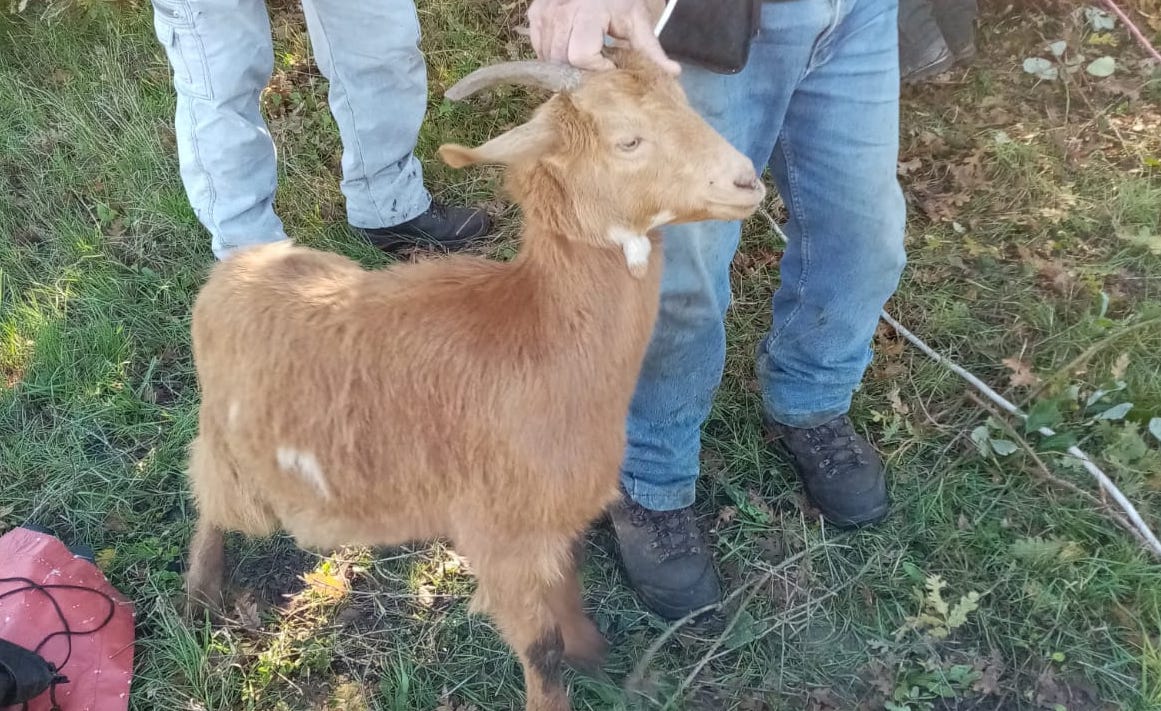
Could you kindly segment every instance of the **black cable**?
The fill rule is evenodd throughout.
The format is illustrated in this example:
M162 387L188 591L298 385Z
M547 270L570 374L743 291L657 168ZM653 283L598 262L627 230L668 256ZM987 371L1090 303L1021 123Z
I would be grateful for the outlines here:
M54 675L49 691L53 711L61 711L55 696L57 684L68 682L68 678L58 673L71 661L72 650L72 637L77 636L85 636L98 633L110 624L116 614L116 601L109 594L96 589L78 585L64 584L41 584L23 577L0 578L0 585L21 583L24 587L18 587L0 594L0 600L22 593L35 591L44 595L53 607L63 628L46 636L32 651L39 656L41 651L49 641L59 636L65 636L67 647L64 659L58 666L46 661ZM108 613L99 625L90 630L74 631L63 611L60 604L50 592L52 590L69 590L93 593L103 598L109 605ZM23 708L27 709L28 702L24 702Z

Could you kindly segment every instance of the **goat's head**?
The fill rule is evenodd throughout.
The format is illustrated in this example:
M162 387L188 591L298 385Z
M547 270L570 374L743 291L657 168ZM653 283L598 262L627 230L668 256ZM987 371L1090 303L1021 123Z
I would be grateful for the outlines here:
M766 193L751 161L733 147L691 108L678 81L632 51L614 50L610 54L617 66L615 70L592 72L537 61L511 62L478 69L445 93L455 101L496 84L521 84L545 88L556 92L527 122L475 148L445 143L438 152L443 160L454 168L482 162L508 165L510 190L526 210L543 208L533 203L548 202L589 238L602 234L617 244L661 225L711 219L734 220L750 216Z

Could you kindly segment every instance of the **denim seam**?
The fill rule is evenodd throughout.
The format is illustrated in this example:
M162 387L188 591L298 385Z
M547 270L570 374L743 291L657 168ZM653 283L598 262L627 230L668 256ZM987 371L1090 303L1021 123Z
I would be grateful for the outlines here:
M202 157L197 134L197 123L194 104L198 99L186 98L187 114L191 124L191 141L195 161L198 168L204 177L209 195L207 206L207 219L210 224L210 230L212 234L221 234L221 225L217 218L215 208L217 200L217 194L212 175L206 167L205 162ZM197 36L196 28L191 31Z
M377 198L372 190L364 159L360 133L356 125L356 113L350 103L349 94L344 90L344 105L351 118L351 124L354 129L354 142L356 147L362 182L377 215L382 222L390 222L385 216ZM330 39L324 18L325 13L316 5L315 10L318 20L319 31L326 44L326 49L329 61L334 69L334 77L346 86L350 86L340 77L340 69L334 58L333 45Z
M802 258L802 270L795 287L795 293L802 296L811 267L810 242L810 232L801 200L798 195L798 178L793 161L793 156L787 129L785 124L778 141L786 165L789 207L799 226L797 230ZM798 316L803 308L802 299L798 297L798 303L777 332L772 334L771 348L778 341Z
M828 60L830 56L821 56L829 51L833 43L832 38L842 19L843 5L843 0L830 0L833 15L830 22L817 39L807 63L807 72Z

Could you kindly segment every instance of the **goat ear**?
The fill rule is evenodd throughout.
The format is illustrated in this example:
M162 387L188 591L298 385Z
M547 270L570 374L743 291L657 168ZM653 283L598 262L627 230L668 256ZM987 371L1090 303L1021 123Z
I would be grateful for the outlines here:
M454 168L460 168L475 164L500 164L509 165L527 160L542 154L556 142L557 135L548 122L539 116L526 123L516 127L490 140L476 148L470 148L457 144L444 144L439 147L438 155L445 163Z

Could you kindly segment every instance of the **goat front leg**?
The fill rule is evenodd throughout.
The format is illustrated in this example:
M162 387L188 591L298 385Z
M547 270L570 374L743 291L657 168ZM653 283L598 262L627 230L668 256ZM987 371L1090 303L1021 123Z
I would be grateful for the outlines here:
M554 584L544 572L560 568L560 559L538 546L531 546L541 553L531 553L523 547L505 542L506 551L469 551L467 556L476 572L479 587L472 605L475 610L485 612L492 617L504 639L515 651L522 663L525 681L527 711L570 711L571 707L562 677L565 639L550 601Z

